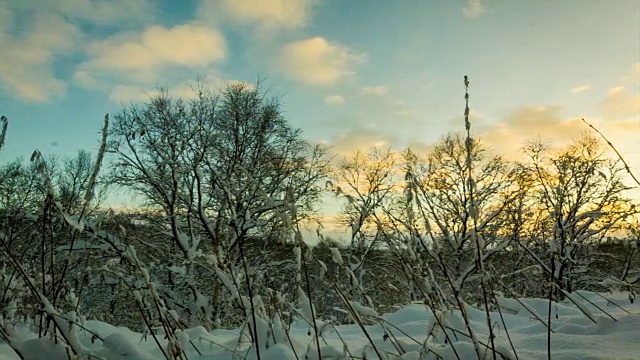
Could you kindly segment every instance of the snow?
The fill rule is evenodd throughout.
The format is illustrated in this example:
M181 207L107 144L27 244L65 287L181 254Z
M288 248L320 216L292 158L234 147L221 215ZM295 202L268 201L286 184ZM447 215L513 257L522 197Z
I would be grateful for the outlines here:
M437 311L437 319L427 306L420 304L406 305L394 312L378 316L374 311L352 302L361 315L367 316L366 331L372 342L357 324L333 325L326 321L327 328L320 332L320 348L323 359L343 359L349 357L377 359L376 350L385 359L434 359L436 354L444 359L475 359L476 353L473 345L467 337L463 318L458 310ZM580 291L570 294L572 299L551 305L551 350L553 359L637 359L640 352L640 305L629 303L627 293L596 293ZM546 326L549 304L545 299L514 299L499 297L505 328L497 310L491 313L494 326L496 350L506 358L547 359L547 330ZM146 360L165 359L163 353L169 346L166 337L142 334L94 320L87 320L83 325L86 329L77 328L77 347L89 355L108 360L141 359ZM277 315L272 319L258 317L258 335L269 339L260 340L260 358L266 360L294 359L299 358L318 359L315 337L309 323L310 302L301 290L298 295L301 301L300 318L292 323L287 338L286 327ZM238 358L257 359L257 355L249 346L246 329L208 331L200 327L175 332L179 347L185 349L188 359L229 359ZM19 324L11 328L12 340L26 360L68 359L69 348L54 342L48 337L39 338L27 324ZM483 344L489 341L483 310L467 306L466 311L477 340ZM5 342L0 344L0 360L20 359ZM445 334L439 323L449 327ZM514 351L507 337L507 332L513 343ZM492 355L489 350L486 354L489 359ZM158 348L156 340L160 343L163 349Z
M332 259L335 263L339 265L344 265L342 257L338 248L332 247L330 249L332 255Z

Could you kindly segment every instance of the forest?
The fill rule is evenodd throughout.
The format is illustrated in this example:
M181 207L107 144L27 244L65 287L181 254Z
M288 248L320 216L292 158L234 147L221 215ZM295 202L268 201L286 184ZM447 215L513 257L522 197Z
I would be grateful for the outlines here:
M523 144L520 158L512 161L474 136L470 113L471 90L466 75L460 87L460 132L445 134L426 151L376 148L336 155L329 148L307 141L300 130L290 126L283 110L284 101L258 85L230 84L216 92L198 85L194 99L175 98L165 89L144 103L127 105L119 113L105 115L98 152L79 151L75 157L61 158L35 150L29 159L5 159L1 153L5 137L11 137L10 118L2 116L0 142L0 354L8 359L241 359L486 359L571 358L551 355L567 349L553 338L566 334L570 325L584 330L638 324L637 296L640 280L638 181L612 142L585 121L585 131L563 149L552 148L541 138ZM347 237L334 236L327 223L326 202L341 206L336 223ZM124 211L105 208L105 199L120 193L137 204ZM527 346L525 333L509 332L518 314L540 341Z

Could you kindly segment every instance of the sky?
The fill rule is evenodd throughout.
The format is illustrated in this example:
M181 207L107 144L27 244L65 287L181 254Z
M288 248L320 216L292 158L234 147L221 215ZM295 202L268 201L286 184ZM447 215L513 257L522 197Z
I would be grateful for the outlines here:
M99 145L99 133L105 113L116 114L128 103L145 101L157 85L164 86L176 97L192 97L190 86L199 75L215 88L236 81L253 83L261 76L274 93L281 96L286 116L292 126L302 129L307 140L331 145L336 153L344 154L373 146L428 146L450 131L463 131L463 75L469 75L472 131L498 153L514 155L526 140L539 137L562 145L588 129L579 119L588 119L612 140L636 172L640 174L640 0L565 0L561 1L487 0L191 0L0 0L0 113L9 117L10 125L0 163L20 156L28 158L36 147L44 154L73 155L80 149L95 151Z

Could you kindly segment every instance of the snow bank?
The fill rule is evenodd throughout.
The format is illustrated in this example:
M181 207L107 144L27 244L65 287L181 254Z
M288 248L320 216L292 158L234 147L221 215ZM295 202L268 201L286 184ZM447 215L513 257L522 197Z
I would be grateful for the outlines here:
M411 304L389 314L381 315L361 311L361 316L375 324L365 327L368 337L358 325L341 325L323 331L320 341L322 359L342 359L350 357L376 359L379 353L383 358L405 360L442 358L447 359L476 359L476 351L468 337L464 321L459 311L443 311L434 313L423 305ZM553 359L638 359L640 354L640 308L639 304L629 304L626 293L600 294L585 292L575 292L572 297L580 301L579 307L571 301L551 304L551 350ZM532 359L547 359L547 325L549 302L542 299L515 299L499 298L503 320L497 311L491 313L497 350L507 358ZM155 340L151 335L145 335L97 321L86 321L86 330L80 333L80 342L91 354L107 360L164 359L163 351L155 344L157 340L166 350L167 340L159 334ZM247 358L257 360L257 354L250 347L246 337L242 337L240 330L216 330L208 333L202 326L180 332L178 337L190 360ZM270 335L280 333L278 341L264 341L272 345L260 348L260 358L264 360L296 359L296 355L310 360L318 358L315 336L307 321L301 319L291 324L290 339L283 339L282 330L269 330ZM36 334L23 330L15 332L17 346L27 360L67 359L67 349L47 338L38 339ZM485 344L489 341L486 321L483 311L467 307L471 327L478 341ZM5 342L0 347L0 360L20 359Z

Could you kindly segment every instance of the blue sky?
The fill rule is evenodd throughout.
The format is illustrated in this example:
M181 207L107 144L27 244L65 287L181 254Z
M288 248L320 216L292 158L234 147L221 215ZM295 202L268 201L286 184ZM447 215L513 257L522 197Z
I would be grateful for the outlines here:
M123 0L0 0L0 112L10 119L9 132L0 162L28 155L37 148L46 154L72 155L81 149L96 150L103 114L119 112L122 103L143 101L156 84L167 86L175 96L190 96L189 85L201 73L214 89L229 81L255 82L259 74L282 97L289 123L302 129L309 140L325 142L343 153L376 145L399 147L430 144L450 130L462 130L463 91L462 78L466 73L471 79L471 106L474 132L499 152L511 154L526 140L539 135L563 144L586 129L578 118L587 117L610 137L640 173L640 2L636 0L594 1L588 0L540 1L508 0L349 0L201 0L181 1Z

